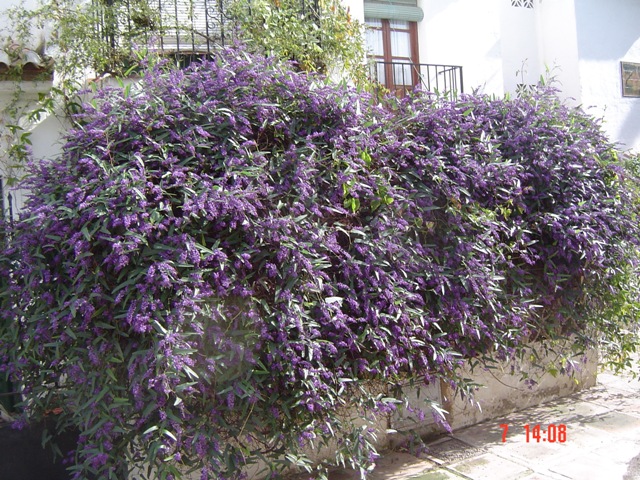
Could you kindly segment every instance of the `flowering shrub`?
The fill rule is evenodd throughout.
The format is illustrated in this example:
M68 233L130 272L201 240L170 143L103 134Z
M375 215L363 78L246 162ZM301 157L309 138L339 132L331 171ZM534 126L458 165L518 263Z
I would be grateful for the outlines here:
M81 436L73 468L77 477L121 478L121 467L151 466L150 478L177 478L194 468L206 479L236 478L243 467L265 457L274 471L291 464L309 466L302 449L335 441L335 462L351 464L365 475L377 458L367 420L392 411L398 400L387 394L404 379L443 380L465 389L456 369L461 356L490 360L512 354L533 334L544 337L591 331L586 313L599 313L612 306L612 296L624 294L624 282L606 284L628 264L637 232L614 153L592 120L559 104L550 93L515 101L470 96L449 104L418 96L399 105L393 114L356 92L231 49L220 57L179 72L154 69L136 87L100 91L69 134L62 156L33 166L28 186L33 194L2 255L0 364L23 387L25 418L36 418L59 406L58 428L79 427ZM359 422L352 421L346 407L355 407Z
M597 121L560 103L553 89L542 86L533 96L519 99L494 99L487 96L466 96L459 101L444 104L421 97L408 101L396 122L402 125L401 136L405 139L400 154L390 156L393 170L400 174L402 188L412 192L413 206L403 212L403 217L418 228L413 230L424 239L417 244L428 249L413 256L428 261L417 270L441 272L430 279L434 293L445 284L447 293L433 296L430 305L440 304L438 313L460 325L456 332L449 331L448 342L457 337L457 350L473 357L493 346L489 355L511 352L512 341L532 336L553 337L590 332L580 343L595 340L591 327L602 328L602 310L614 305L626 309L631 319L636 311L636 288L622 287L621 273L635 264L638 235L636 212L635 174L622 168L614 148L600 130ZM611 292L626 292L612 304Z

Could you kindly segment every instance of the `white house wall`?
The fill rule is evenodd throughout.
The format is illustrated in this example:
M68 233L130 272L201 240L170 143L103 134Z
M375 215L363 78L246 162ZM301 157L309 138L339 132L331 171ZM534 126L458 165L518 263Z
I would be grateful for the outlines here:
M590 113L604 118L604 126L611 138L620 142L623 147L640 151L640 98L623 97L620 65L621 61L640 63L640 3L636 0L575 0L575 9L582 101L583 106L593 107Z
M466 92L479 88L488 93L503 93L503 67L501 45L500 0L419 0L418 5L424 12L425 17L418 27L420 62L438 64L463 66L464 88Z
M549 69L563 87L568 96L580 96L577 56L577 45L575 21L573 13L573 0L533 0L533 8L515 5L511 0L418 0L418 5L424 10L425 18L419 26L420 63L434 63L462 65L466 92L477 90L491 94L516 93L519 85L536 85L541 77Z
M540 14L536 1L533 8L512 5L511 0L503 0L501 4L501 21L502 33L501 46L503 65L503 75L505 92L516 93L519 85L536 85L540 77L540 73L544 70L540 37Z
M577 36L577 29L574 0L545 0L536 6L539 13L539 27L542 74L547 75L544 71L548 69L550 75L555 81L557 87L561 89L564 96L576 104L581 104L581 82Z
M12 30L12 21L6 11L18 7L29 10L38 8L41 3L37 0L0 0L0 35L2 42L0 45L0 51L7 47L11 49L11 45L18 41L18 38ZM46 37L50 34L50 28L37 25L37 22L33 22L30 30L32 35L25 46L30 49L36 49L42 46L41 44Z

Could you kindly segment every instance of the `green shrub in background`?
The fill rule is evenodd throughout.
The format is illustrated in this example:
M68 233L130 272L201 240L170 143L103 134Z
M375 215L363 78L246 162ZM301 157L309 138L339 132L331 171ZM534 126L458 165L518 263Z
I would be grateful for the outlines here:
M302 1L298 0L236 0L230 7L231 15L238 27L237 33L250 49L256 52L295 62L300 70L324 73L338 79L350 81L362 87L369 84L364 37L364 25L352 18L350 13L339 0Z

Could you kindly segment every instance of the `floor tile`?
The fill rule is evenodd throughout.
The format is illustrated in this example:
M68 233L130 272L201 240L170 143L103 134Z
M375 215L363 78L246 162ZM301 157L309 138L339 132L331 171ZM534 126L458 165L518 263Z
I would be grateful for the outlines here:
M484 454L479 456L467 459L450 465L448 468L469 478L475 480L514 480L523 478L534 473L534 471L522 465L491 454Z
M563 475L569 479L574 480L607 480L622 479L627 471L627 465L612 462L608 459L598 455L592 453L576 456L561 464L548 468L551 472Z
M409 480L468 480L468 477L458 475L448 470L439 468L416 477L413 477Z

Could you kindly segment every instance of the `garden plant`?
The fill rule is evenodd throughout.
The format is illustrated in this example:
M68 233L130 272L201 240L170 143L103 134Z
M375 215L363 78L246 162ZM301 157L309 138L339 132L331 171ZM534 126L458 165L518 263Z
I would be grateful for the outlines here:
M317 467L320 473L329 464L347 464L367 476L377 457L371 424L404 404L400 384L445 381L469 398L474 390L460 374L461 359L470 358L485 366L518 354L535 338L550 346L555 339L571 338L576 350L602 342L615 365L625 365L637 342L632 330L636 310L635 261L638 238L634 169L626 167L593 118L563 104L547 86L516 100L468 94L451 101L424 94L378 103L365 93L236 49L226 49L217 58L180 70L155 66L135 85L98 91L77 117L60 156L32 164L26 185L32 194L20 219L10 226L0 254L0 367L22 391L22 424L57 409L57 429L78 429L81 436L70 467L76 478L120 479L121 469L142 468L150 478L180 478L197 470L203 480L241 477L244 468L262 459L276 478L287 465L316 469L304 452L329 444L336 455ZM557 369L569 374L575 365L561 361ZM433 414L444 422L436 404Z

